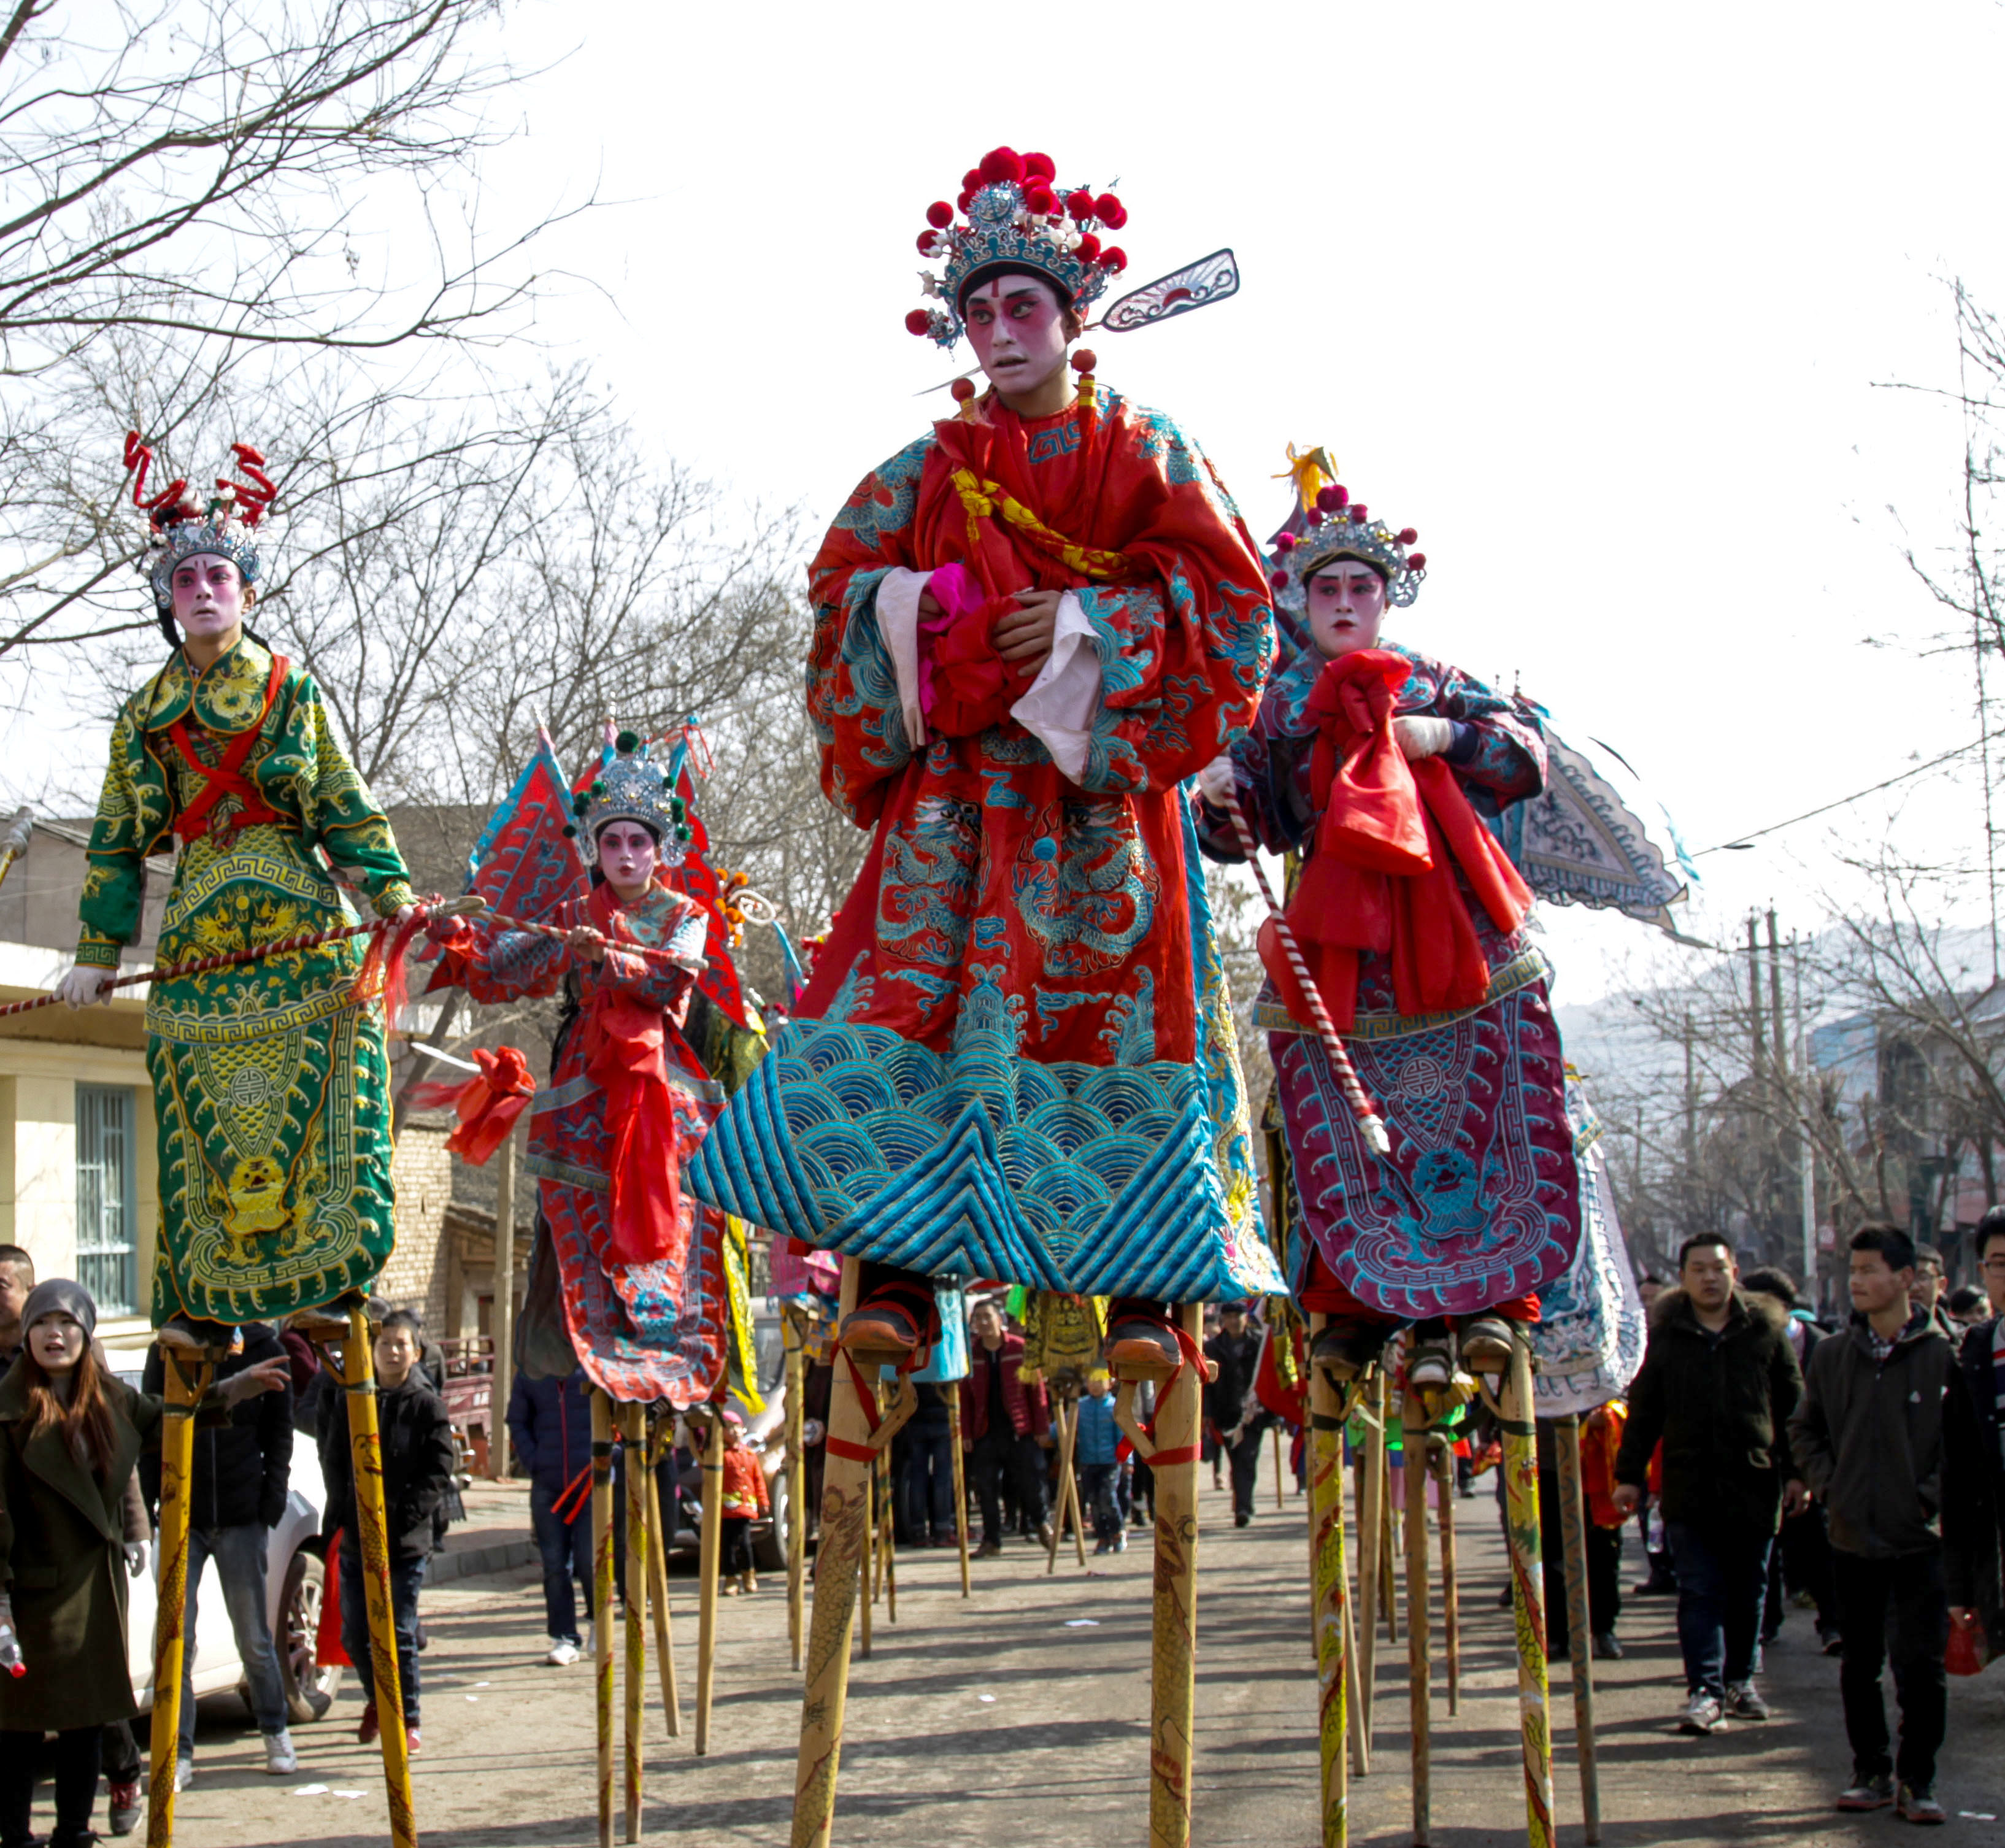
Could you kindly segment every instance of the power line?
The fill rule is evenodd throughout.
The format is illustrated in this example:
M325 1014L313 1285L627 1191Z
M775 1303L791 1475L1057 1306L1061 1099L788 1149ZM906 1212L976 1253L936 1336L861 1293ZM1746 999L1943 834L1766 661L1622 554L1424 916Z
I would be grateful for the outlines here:
M1987 738L1981 738L1856 792L1827 803L1798 816L1739 836L1732 841L1694 851L1692 858L1721 851L1736 850L1750 845L1754 841L1846 806L1912 778L1979 749L1987 743Z

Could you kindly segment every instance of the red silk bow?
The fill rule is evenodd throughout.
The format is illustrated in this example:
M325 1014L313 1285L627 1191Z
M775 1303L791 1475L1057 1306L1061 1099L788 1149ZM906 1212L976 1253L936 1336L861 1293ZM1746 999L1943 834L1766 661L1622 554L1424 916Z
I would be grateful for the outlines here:
M478 1075L463 1082L437 1081L413 1084L406 1093L406 1103L416 1109L455 1108L461 1124L448 1138L445 1147L473 1165L484 1165L514 1126L536 1089L535 1080L520 1050L505 1045L493 1050L476 1049L473 1056L481 1069Z
M1319 812L1313 846L1287 912L1310 971L1340 1032L1354 1025L1359 954L1389 955L1396 1008L1405 1016L1424 1015L1480 1006L1488 993L1490 968L1455 874L1457 866L1499 930L1514 931L1522 922L1532 895L1500 845L1474 813L1448 765L1437 757L1409 762L1399 750L1392 726L1396 697L1410 670L1406 660L1387 650L1357 650L1329 662L1312 688L1305 708L1319 727L1310 763L1311 792ZM1261 932L1261 956L1292 1010L1310 1016L1269 926Z
M614 1137L609 1163L610 1256L616 1264L630 1267L669 1257L680 1238L679 1145L665 1058L666 1022L662 1007L609 985L594 988L585 1010L583 1047L588 1073L606 1094L607 1123ZM587 902L594 924L613 950L636 940L608 885L594 888Z

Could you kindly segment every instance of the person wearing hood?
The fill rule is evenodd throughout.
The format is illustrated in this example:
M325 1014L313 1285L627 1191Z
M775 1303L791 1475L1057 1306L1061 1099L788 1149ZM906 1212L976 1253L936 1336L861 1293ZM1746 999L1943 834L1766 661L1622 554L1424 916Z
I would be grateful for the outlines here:
M1688 1692L1679 1728L1701 1736L1717 1730L1726 1718L1765 1720L1769 1709L1752 1682L1769 1555L1783 1510L1802 1505L1805 1491L1794 1470L1786 1424L1802 1393L1802 1375L1786 1330L1787 1312L1774 1298L1740 1290L1735 1253L1718 1234L1687 1238L1680 1250L1680 1286L1656 1300L1644 1362L1631 1387L1629 1416L1615 1464L1614 1509L1624 1516L1640 1504L1652 1455L1662 1443L1662 1506L1678 1586L1678 1628Z
M1946 1655L1952 1611L1967 1624L1997 1605L1998 1551L1991 1492L1978 1422L1955 1354L1925 1292L1915 1292L1917 1247L1905 1231L1887 1223L1862 1226L1849 1240L1850 1325L1814 1351L1791 1433L1807 1481L1827 1508L1843 1649L1841 1689L1855 1777L1836 1801L1840 1811L1870 1811L1892 1804L1908 1822L1940 1825L1947 1818L1933 1790L1947 1719ZM1891 1755L1880 1672L1890 1654L1901 1721L1898 1762Z
M101 1363L93 1340L97 1312L90 1294L73 1281L52 1278L35 1286L20 1312L26 1346L0 1384L0 1626L12 1632L20 1653L20 1674L0 1678L0 1848L28 1848L33 1794L45 1733L55 1732L56 1822L46 1848L79 1848L90 1842L103 1727L136 1714L128 1668L125 1578L146 1569L145 1546L125 1541L121 1508L142 1442L157 1434L164 1410L160 1397L134 1392ZM286 1385L286 1363L275 1358L212 1386L197 1407L198 1425L223 1421L238 1402Z

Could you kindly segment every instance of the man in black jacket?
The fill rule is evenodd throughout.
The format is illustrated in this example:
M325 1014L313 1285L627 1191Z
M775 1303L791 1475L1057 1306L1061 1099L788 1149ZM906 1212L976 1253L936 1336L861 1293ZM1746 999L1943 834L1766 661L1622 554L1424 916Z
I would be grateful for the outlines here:
M1262 1438L1269 1422L1253 1392L1262 1341L1259 1331L1248 1324L1245 1303L1234 1302L1222 1306L1220 1330L1204 1343L1204 1354L1217 1365L1217 1376L1206 1389L1206 1411L1228 1455L1236 1526L1245 1528L1252 1520Z
M1894 1801L1908 1821L1940 1825L1947 1818L1932 1789L1947 1718L1946 1653L1952 1604L1968 1613L1979 1600L1979 1579L1989 1579L1994 1605L1997 1562L1988 1473L1954 1350L1923 1299L1911 1296L1917 1249L1905 1231L1884 1223L1862 1227L1850 1239L1849 1284L1854 1312L1849 1327L1815 1351L1791 1432L1807 1479L1828 1510L1844 1649L1841 1686L1855 1779L1837 1801L1840 1810L1870 1811ZM1897 1797L1880 1678L1890 1646L1901 1723Z
M581 1366L564 1378L515 1376L506 1418L517 1460L530 1474L532 1527L541 1555L549 1649L546 1660L553 1666L569 1666L579 1660L584 1643L578 1619L580 1596L587 1622L593 1617L592 1530L589 1517L592 1443L588 1385ZM663 1502L664 1516L672 1518L676 1507L672 1496Z
M1804 1499L1791 1461L1786 1423L1802 1393L1801 1376L1779 1302L1738 1290L1735 1255L1720 1237L1688 1238L1680 1252L1680 1288L1662 1295L1653 1308L1646 1357L1630 1391L1630 1411L1616 1464L1613 1504L1625 1516L1639 1504L1653 1453L1662 1442L1663 1509L1678 1585L1678 1625L1688 1691L1680 1729L1698 1735L1713 1732L1726 1717L1764 1720L1769 1712L1752 1680L1769 1554L1785 1503L1793 1512Z
M269 1617L267 1563L269 1534L286 1511L293 1438L290 1389L260 1394L239 1404L225 1425L198 1428L193 1438L184 1633L195 1637L198 1593L206 1561L214 1558L251 1707L263 1737L267 1773L291 1776L300 1767L287 1726L288 1711ZM230 1354L216 1369L219 1382L253 1366L286 1354L273 1329L253 1323L235 1330L210 1326L215 1344L230 1344ZM184 1790L193 1779L196 1707L192 1685L196 1652L192 1645L184 1650L175 1788ZM161 1461L156 1448L142 1457L139 1469L149 1509L157 1517ZM165 1361L157 1342L148 1351L142 1390L156 1395L164 1390Z
M451 1485L455 1459L451 1423L444 1406L418 1369L421 1328L416 1316L400 1309L384 1316L373 1345L395 1645L409 1751L419 1750L418 1593L433 1541L432 1514ZM328 1494L322 1531L330 1536L339 1527L342 1645L358 1674L366 1703L356 1737L365 1745L379 1736L353 1487L346 1393L335 1391L322 1397L318 1444Z

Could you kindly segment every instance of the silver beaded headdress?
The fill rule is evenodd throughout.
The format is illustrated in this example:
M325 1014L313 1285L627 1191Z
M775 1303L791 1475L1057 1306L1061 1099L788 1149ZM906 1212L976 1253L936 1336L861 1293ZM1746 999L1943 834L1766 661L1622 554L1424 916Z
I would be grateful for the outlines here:
M1102 234L1118 230L1126 221L1126 210L1114 193L1056 186L1055 163L1043 153L1019 154L1007 147L994 149L966 174L956 206L937 201L927 209L928 227L918 237L920 255L946 262L942 276L922 272L922 288L940 305L912 310L905 318L908 331L951 348L964 332L959 299L971 277L993 267L1028 269L1052 278L1074 308L1083 314L1127 265L1124 251L1103 246Z
M654 762L637 733L621 732L615 742L613 758L602 766L589 785L578 792L572 805L579 823L564 830L578 841L582 857L588 866L598 864L599 832L608 823L630 820L646 827L656 839L662 864L680 866L690 834L684 800L674 793L662 768Z
M1324 567L1343 557L1358 559L1376 568L1385 579L1387 604L1403 608L1415 602L1425 576L1426 554L1410 550L1417 542L1417 533L1410 527L1396 532L1383 521L1371 519L1364 504L1352 502L1348 488L1333 480L1336 468L1320 448L1300 455L1290 444L1289 475L1297 484L1297 508L1286 526L1274 539L1269 565L1275 602L1281 609L1298 614L1305 611L1307 583Z

